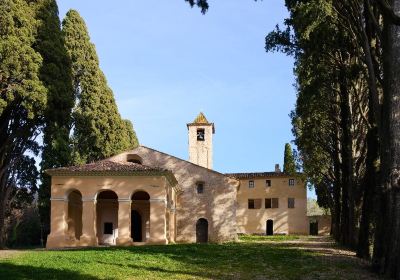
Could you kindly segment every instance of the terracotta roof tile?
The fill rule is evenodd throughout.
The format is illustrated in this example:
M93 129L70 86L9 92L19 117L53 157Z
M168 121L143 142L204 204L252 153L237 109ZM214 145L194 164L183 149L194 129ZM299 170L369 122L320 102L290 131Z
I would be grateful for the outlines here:
M49 173L60 172L100 172L104 171L127 172L155 171L163 172L168 170L156 167L151 167L144 165L136 163L128 162L117 162L106 160L99 161L87 164L67 167L63 167L51 169L45 171Z
M295 175L290 175L283 172L254 172L250 173L227 173L224 175L238 179L250 179L254 178L273 177L285 177L296 176L300 175L300 173Z

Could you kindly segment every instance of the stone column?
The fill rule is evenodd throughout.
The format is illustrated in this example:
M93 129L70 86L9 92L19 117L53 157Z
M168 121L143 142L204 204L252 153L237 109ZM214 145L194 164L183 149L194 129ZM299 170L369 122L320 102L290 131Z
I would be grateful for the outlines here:
M166 237L166 202L164 198L155 198L150 200L150 237L147 243L154 244L168 244L168 241Z
M80 246L97 246L98 242L96 234L96 202L94 198L82 198L82 235L80 238Z
M133 241L131 237L131 199L129 198L127 199L119 199L118 201L119 205L118 212L118 236L116 240L116 244L120 246L127 246L132 245Z
M48 236L46 246L48 248L57 248L66 246L66 231L67 233L66 217L68 210L68 200L61 198L51 198L51 206L50 229L50 233Z

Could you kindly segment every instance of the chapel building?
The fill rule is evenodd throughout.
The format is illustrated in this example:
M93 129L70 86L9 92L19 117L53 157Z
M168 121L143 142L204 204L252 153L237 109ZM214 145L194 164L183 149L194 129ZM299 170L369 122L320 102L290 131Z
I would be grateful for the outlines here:
M305 183L296 176L285 174L276 165L275 172L222 174L212 169L214 124L208 121L201 112L192 123L187 124L189 140L189 161L143 146L133 149L103 160L83 165L51 169L46 171L51 177L51 231L47 239L47 248L108 245L128 246L132 245L204 242L221 242L237 240L238 234L308 234L308 221L306 211L307 200Z

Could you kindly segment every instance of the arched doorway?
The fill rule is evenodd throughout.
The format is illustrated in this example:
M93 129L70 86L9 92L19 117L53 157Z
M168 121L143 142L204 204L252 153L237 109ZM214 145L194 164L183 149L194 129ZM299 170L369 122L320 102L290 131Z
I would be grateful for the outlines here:
M132 201L131 216L131 236L134 242L145 242L149 236L150 210L150 196L147 192L143 191L137 191L131 197Z
M82 236L82 196L80 192L76 190L74 190L69 193L68 198L68 206L67 221L67 225L68 235L75 238L79 241L81 234Z
M116 239L118 236L118 198L117 194L113 191L109 190L101 191L97 196L97 202L96 207L97 219L96 223L97 227L97 235L99 244L112 245L116 245Z
M134 242L141 242L143 241L142 236L142 220L141 216L138 211L134 210L132 210L131 213L131 236Z
M273 220L267 220L266 225L266 235L273 235Z
M196 242L199 243L207 243L208 241L208 222L206 219L202 218L201 218L197 221L196 226Z

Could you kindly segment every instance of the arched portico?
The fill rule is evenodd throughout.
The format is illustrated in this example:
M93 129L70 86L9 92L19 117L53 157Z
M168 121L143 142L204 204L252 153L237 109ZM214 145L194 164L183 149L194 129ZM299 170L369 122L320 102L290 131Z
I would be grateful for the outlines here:
M117 195L114 191L110 190L101 190L96 196L96 228L97 234L98 244L112 245L116 245L116 240L118 236L118 210L119 204Z
M131 207L131 236L134 242L146 242L149 237L150 223L150 195L146 192L142 190L138 190L133 193L131 197L132 202Z
M75 189L71 189L66 195L68 204L67 209L67 218L66 222L67 226L67 233L68 239L73 240L79 240L82 234L82 196L81 192Z

